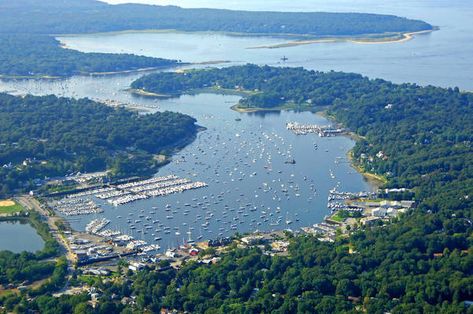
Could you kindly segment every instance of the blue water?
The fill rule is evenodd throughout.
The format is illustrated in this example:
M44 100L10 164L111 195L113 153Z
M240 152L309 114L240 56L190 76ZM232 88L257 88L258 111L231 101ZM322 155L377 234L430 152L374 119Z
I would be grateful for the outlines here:
M19 253L23 251L34 252L41 250L44 246L44 242L41 237L37 234L36 230L29 224L25 222L19 221L0 221L0 250L7 250L11 251L15 253Z

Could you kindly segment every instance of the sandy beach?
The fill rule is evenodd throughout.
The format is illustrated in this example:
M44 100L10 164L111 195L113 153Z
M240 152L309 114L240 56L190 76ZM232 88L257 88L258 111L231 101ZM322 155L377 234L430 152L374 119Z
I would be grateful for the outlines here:
M338 37L319 39L315 39L299 40L280 43L278 44L249 47L246 49L272 49L292 47L296 46L323 43L348 42L358 44L378 44L395 43L399 43L406 42L412 39L417 35L425 34L433 32L435 29L431 30L428 30L416 32L402 33L395 36L391 36L380 38L346 38Z

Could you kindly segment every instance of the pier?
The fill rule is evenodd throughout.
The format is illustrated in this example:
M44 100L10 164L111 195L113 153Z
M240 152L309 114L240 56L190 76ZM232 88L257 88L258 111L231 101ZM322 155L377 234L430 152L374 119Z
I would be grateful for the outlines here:
M285 127L292 132L297 135L306 135L311 133L319 135L321 137L335 136L340 135L346 133L346 129L340 128L335 128L331 126L321 126L313 124L302 124L295 122L288 122Z

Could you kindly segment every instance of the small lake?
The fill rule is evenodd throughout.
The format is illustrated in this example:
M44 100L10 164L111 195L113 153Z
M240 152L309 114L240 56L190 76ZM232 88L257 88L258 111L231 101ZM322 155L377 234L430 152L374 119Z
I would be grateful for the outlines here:
M10 221L0 221L0 250L7 250L11 251L15 253L19 253L24 251L33 252L43 249L44 245L44 241L38 234L34 228L28 223L24 221L16 220Z

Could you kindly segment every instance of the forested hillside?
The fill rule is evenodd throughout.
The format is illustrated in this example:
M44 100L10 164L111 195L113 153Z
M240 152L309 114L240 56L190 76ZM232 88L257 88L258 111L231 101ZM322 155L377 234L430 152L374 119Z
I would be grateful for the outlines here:
M3 33L25 33L48 34L71 33L103 32L136 29L175 29L185 31L216 31L250 33L306 34L320 36L375 34L429 30L432 26L422 21L414 20L388 15L356 13L324 13L258 12L209 9L185 9L173 6L154 6L134 4L116 5L110 5L94 0L83 0L79 2L71 0L48 0L44 1L26 0L10 1L4 0L0 2L0 16Z
M153 155L167 148L171 149L181 142L192 138L196 132L195 119L178 113L167 112L144 115L140 115L122 108L115 109L86 99L77 100L52 96L39 97L29 96L20 98L0 93L0 195L10 194L16 189L34 188L36 180L78 172L111 170L113 176L128 176L138 174L150 174L156 170Z
M270 12L252 12L208 9L184 9L172 6L126 5L110 5L94 0L48 0L44 1L26 0L12 1L0 0L0 76L67 76L100 72L113 72L152 67L174 66L176 61L125 54L109 54L87 53L61 49L57 41L48 36L56 34L74 34L131 30L162 29L174 29L184 31L215 31L251 34L283 34L319 36L357 36L361 35L386 36L407 32L429 30L433 27L425 22L387 15L348 13L292 13Z

